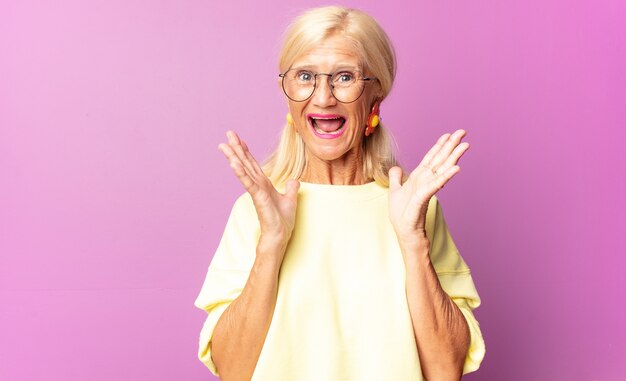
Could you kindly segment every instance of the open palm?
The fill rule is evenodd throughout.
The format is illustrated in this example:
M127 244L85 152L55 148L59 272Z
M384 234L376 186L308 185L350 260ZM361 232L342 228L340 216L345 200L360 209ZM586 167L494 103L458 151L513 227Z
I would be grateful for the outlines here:
M252 155L244 141L234 132L227 131L228 143L219 144L219 148L227 158L233 171L252 198L260 222L261 232L264 237L280 240L284 245L288 241L294 228L299 184L295 179L286 183L286 194L278 192Z
M447 133L441 136L436 143L428 152L420 163L410 174L404 183L402 183L402 170L399 166L391 168L389 172L390 185L389 196L389 209L390 219L399 238L409 240L421 235L425 235L425 222L427 209L430 198L444 186L461 169L457 164L459 159L469 147L469 143L465 142L461 143L461 140L465 134L465 130L458 130L451 134Z

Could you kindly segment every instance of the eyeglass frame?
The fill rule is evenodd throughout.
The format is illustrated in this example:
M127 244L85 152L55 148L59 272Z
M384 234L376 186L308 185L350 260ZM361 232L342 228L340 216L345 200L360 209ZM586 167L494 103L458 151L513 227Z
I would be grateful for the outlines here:
M334 91L334 86L331 82L332 77L337 74L343 71L348 71L344 69L338 70L333 73L314 73L313 71L309 71L313 74L314 80L314 85L310 95L306 98L302 100L296 100L290 97L287 93L285 86L285 81L286 75L289 71L297 69L290 68L286 72L277 74L281 79L281 86L285 95L291 100L295 102L302 102L306 101L311 98L314 94L317 87L317 75L324 75L328 77L328 83L331 93L335 99L339 102L344 104L348 104L356 102L363 94L365 89L365 84L362 88L360 93L357 98L352 101L348 102L344 102L340 100L335 96ZM378 77L366 77L364 76L358 80L368 82L374 80L378 80ZM363 73L357 70L352 73L358 73L363 76Z

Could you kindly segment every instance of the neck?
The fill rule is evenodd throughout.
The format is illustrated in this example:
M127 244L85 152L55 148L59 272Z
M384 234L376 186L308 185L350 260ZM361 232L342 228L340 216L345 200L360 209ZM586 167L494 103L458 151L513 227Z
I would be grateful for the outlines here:
M363 172L363 162L360 150L352 150L342 157L334 160L328 161L320 159L312 155L307 155L307 163L304 169L300 180L306 182L322 184L341 185L360 185L372 181L372 179L366 178Z

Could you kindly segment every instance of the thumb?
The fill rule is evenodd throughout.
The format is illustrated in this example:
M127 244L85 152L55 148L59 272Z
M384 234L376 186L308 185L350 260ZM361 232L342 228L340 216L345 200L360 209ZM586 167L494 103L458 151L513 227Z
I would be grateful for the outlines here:
M402 170L399 166L395 166L390 169L388 173L389 181L389 187L390 191L398 190L401 186L402 176Z
M297 195L300 185L299 181L291 179L293 180L287 180L285 193L286 197L287 197L291 199L295 199Z

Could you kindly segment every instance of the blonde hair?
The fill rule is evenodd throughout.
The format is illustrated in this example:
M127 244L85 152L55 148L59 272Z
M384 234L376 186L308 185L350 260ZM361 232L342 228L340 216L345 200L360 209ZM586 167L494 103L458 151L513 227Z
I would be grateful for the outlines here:
M381 89L381 98L385 98L391 90L396 71L396 62L393 47L387 35L373 18L360 10L333 6L309 9L296 18L286 31L279 59L279 71L285 73L299 56L329 37L338 34L351 39L362 61L361 65L364 71L377 78ZM291 179L299 179L306 165L305 145L301 137L289 123L285 125L278 146L263 165L263 170L274 184L282 184ZM364 176L385 186L389 185L388 170L398 164L394 154L394 142L392 137L380 123L371 136L362 139L363 157L362 167Z

